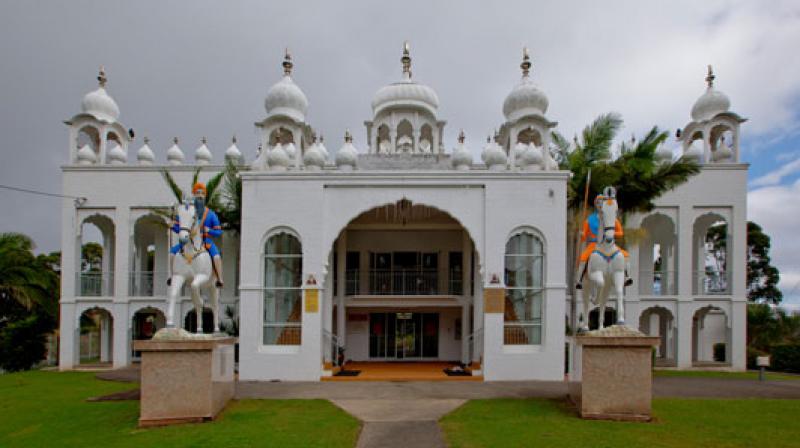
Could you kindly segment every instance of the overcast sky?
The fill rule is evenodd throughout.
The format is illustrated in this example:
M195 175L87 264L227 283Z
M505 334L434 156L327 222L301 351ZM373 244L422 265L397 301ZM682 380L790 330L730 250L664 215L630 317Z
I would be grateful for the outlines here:
M800 303L800 238L796 237L800 216L800 7L798 1L538 2L527 0L512 2L304 2L26 1L0 1L0 184L60 193L62 164L68 159L67 128L61 123L79 111L82 95L95 88L98 65L105 65L109 80L107 88L121 109L120 121L137 132L131 155L147 135L160 161L174 136L180 137L184 151L191 155L204 135L218 161L234 133L245 156L252 160L257 139L253 122L264 118L263 99L268 87L280 79L283 48L289 46L296 62L293 77L309 98L308 121L325 136L328 149L336 150L347 127L354 133L356 147L365 149L364 120L371 118L370 101L376 89L400 78L402 41L410 40L414 78L434 88L440 97L440 118L447 120L445 146L450 151L460 128L465 129L468 144L477 156L484 137L502 123L502 101L520 77L521 47L530 46L534 79L550 98L548 114L563 135L571 136L600 113L617 110L626 119L622 136L641 135L654 125L673 131L687 124L692 103L704 92L706 64L714 64L717 87L731 98L733 110L750 119L742 127L743 161L751 163L748 215L773 236L773 257L781 272L788 303ZM0 190L0 231L22 231L32 236L42 252L60 248L59 200Z

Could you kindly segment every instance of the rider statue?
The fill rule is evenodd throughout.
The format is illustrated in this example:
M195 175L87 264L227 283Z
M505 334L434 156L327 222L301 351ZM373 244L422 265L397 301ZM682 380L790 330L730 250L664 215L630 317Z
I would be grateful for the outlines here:
M197 182L192 189L193 201L196 213L196 219L198 223L202 223L203 239L203 246L207 250L213 261L214 274L216 277L216 287L223 288L222 273L222 261L219 251L211 237L222 236L222 228L217 215L214 211L206 207L206 187L203 183ZM170 248L170 261L171 271L173 267L175 255L181 251L182 244L180 242ZM172 228L172 232L179 233L181 228L181 223L176 215Z
M581 242L587 243L586 247L580 256L580 265L579 269L580 275L575 289L583 289L582 282L587 270L589 258L595 250L599 235L603 234L600 229L601 223L599 215L601 209L602 203L606 198L600 193L595 199L594 203L595 209L587 218L584 222L581 237ZM614 234L615 238L620 238L624 236L623 229L619 219L615 219L615 229ZM628 271L626 267L625 274L625 286L630 286L633 282L628 276ZM627 266L629 255L624 249L620 249L624 256L626 265Z

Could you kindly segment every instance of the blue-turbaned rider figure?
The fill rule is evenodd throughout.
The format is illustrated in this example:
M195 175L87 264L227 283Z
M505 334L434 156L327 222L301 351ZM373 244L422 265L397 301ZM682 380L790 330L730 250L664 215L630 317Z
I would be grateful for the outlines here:
M222 228L217 214L212 210L206 206L206 197L207 193L206 186L202 183L198 182L192 187L192 192L197 222L199 223L203 233L203 244L213 261L214 273L217 279L216 286L220 288L223 287L222 274L222 261L219 251L212 238L222 236ZM170 248L171 257L170 263L172 267L175 256L181 251L181 243L178 243ZM180 233L181 224L177 216L173 220L172 232Z

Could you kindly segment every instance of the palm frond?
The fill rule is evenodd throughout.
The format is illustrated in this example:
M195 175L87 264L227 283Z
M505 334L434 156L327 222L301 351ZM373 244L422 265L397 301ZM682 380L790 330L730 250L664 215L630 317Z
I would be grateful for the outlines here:
M163 168L161 171L162 176L172 192L178 202L183 201L185 197L183 192L167 169Z
M623 123L621 116L617 113L611 112L599 116L589 125L582 132L582 143L579 147L584 156L585 160L590 164L596 161L610 158L610 148L612 143Z
M213 176L206 184L206 190L207 194L206 199L211 204L214 200L216 191L222 180L226 172L223 170Z
M201 169L200 167L197 167L194 172L193 174L192 181L190 187L190 189L194 187L195 183L196 185L199 179L199 176Z

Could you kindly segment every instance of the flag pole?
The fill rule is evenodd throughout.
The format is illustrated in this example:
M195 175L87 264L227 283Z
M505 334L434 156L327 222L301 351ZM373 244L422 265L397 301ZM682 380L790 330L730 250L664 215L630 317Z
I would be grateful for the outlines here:
M577 290L575 287L578 281L575 276L581 274L577 272L580 265L580 235L584 221L587 219L588 203L591 178L591 168L588 168L584 194L584 199L582 207L581 218L577 224L577 228L575 254L575 261L573 271L573 282L571 307L572 317L572 331L573 337L577 332L577 326L578 322L577 315ZM588 316L584 316L584 319L588 319Z

